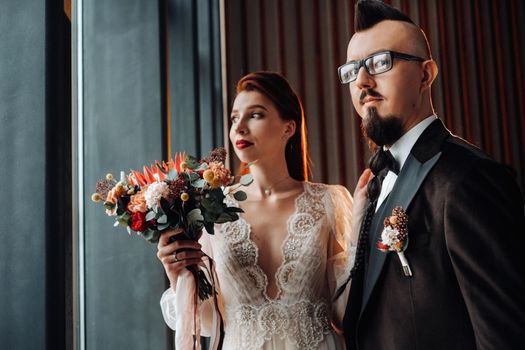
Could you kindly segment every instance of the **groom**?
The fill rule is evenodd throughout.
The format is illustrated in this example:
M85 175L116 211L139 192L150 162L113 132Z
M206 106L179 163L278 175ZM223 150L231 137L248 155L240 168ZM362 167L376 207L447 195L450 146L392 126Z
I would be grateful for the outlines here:
M372 157L370 167L374 175L368 182L368 188L358 188L356 194L367 190L370 204L362 224L344 324L345 337L349 349L377 350L382 349L410 350L491 349L525 349L525 247L523 198L516 182L506 168L484 154L477 148L449 132L433 110L430 90L438 70L423 32L406 16L396 9L377 0L361 0L356 5L355 33L348 44L347 62L338 69L341 82L349 85L353 105L361 117L364 135L379 147L377 153ZM395 207L399 207L396 217L386 221ZM395 252L396 241L403 254ZM408 216L403 227L403 210ZM408 239L398 234L406 231Z

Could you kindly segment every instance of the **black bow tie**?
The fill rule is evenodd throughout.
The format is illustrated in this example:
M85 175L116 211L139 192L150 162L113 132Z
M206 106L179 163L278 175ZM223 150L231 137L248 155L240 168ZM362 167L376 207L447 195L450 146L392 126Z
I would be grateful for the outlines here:
M399 170L400 171L398 162L397 162L389 150L385 151L383 151L386 165L385 168L391 171L397 175L399 174Z
M381 185L384 178L387 174L389 170L397 174L399 173L399 166L397 162L392 155L389 150L385 151L381 146L372 157L370 161L370 168L375 176L368 184L368 195L370 202L374 202L378 197L381 190Z

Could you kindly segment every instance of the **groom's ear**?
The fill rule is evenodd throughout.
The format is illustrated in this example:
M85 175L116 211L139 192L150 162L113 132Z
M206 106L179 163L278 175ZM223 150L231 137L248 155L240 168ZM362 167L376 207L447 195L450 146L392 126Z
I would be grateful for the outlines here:
M437 65L434 60L431 59L426 61L422 62L423 69L422 73L421 84L420 86L421 90L429 89L437 76L438 72L438 68Z

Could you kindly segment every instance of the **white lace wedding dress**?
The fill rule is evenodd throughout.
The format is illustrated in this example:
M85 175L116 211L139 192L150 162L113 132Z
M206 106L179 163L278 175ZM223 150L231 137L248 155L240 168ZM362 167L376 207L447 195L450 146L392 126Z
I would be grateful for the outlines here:
M238 221L217 225L214 237L204 233L202 240L203 250L214 259L219 283L220 310L224 320L224 336L222 349L233 350L261 349L268 350L344 349L344 339L333 330L342 320L346 299L346 292L335 303L331 302L334 292L346 281L355 258L355 248L350 242L352 199L345 187L333 185L316 184L304 182L304 190L295 201L295 213L288 219L288 234L283 243L282 252L284 259L275 276L279 292L275 299L268 298L267 291L268 278L258 264L258 248L250 236L250 224L241 217ZM180 332L184 326L193 325L191 316L189 320L181 320L184 307L176 307L176 299L185 301L184 289L180 288L182 275L177 282L176 291L169 289L161 297L161 306L165 321L173 329ZM214 325L213 308L206 302L201 306L201 335L213 334ZM229 197L228 204L238 206L237 202Z

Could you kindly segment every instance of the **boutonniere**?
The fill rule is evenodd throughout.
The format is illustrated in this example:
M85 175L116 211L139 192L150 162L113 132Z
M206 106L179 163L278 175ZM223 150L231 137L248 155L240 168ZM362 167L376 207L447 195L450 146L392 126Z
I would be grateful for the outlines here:
M381 239L377 244L377 248L383 252L394 251L396 252L402 265L405 276L411 277L412 273L409 265L404 253L408 245L408 216L403 208L398 206L392 210L392 215L384 219L384 228L381 234Z

